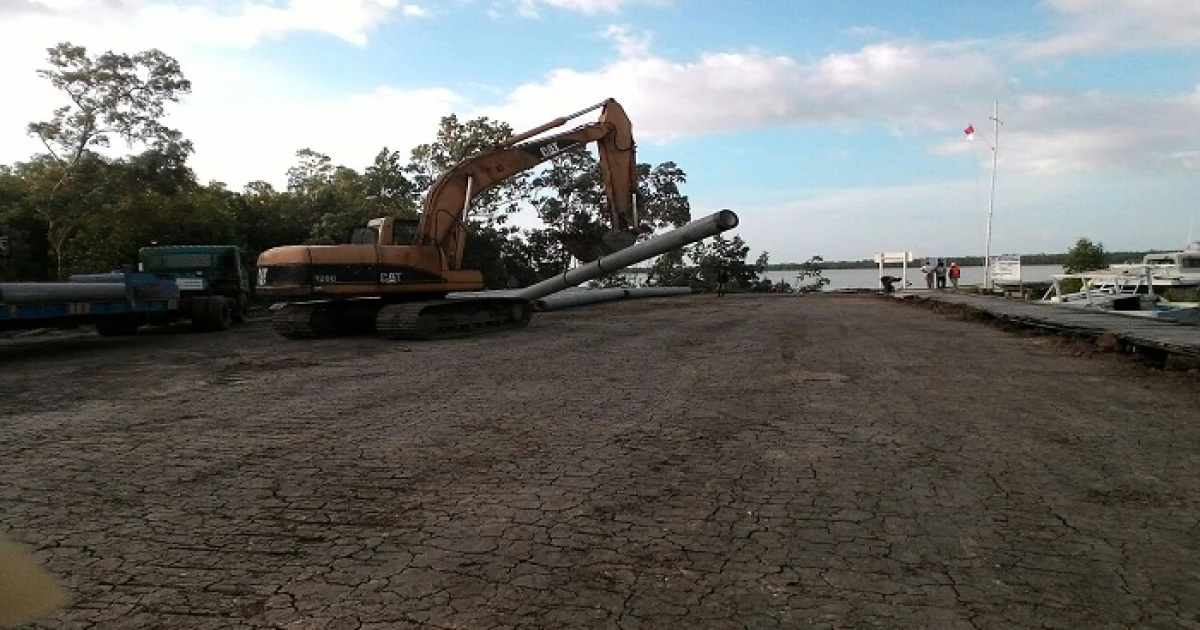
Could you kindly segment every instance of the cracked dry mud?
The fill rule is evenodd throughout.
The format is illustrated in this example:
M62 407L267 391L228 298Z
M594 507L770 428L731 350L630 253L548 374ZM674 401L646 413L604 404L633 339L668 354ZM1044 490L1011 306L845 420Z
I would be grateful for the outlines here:
M357 339L288 342L257 322L224 334L164 333L119 340L92 337L0 350L0 514L11 537L32 547L73 592L73 606L31 628L725 628L920 627L1200 628L1200 396L1191 385L1107 360L1071 358L1041 342L867 296L700 296L608 304L537 316L526 331L423 344Z

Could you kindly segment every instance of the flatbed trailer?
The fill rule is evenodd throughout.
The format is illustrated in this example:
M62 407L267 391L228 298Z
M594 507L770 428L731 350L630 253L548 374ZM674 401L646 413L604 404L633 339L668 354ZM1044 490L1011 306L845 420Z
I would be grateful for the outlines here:
M220 330L228 327L225 298L183 297L177 278L152 273L127 271L123 272L74 276L67 282L40 283L36 282L0 283L0 331L48 328L70 329L91 325L103 336L135 334L141 325L162 325L190 318L195 327L202 330Z

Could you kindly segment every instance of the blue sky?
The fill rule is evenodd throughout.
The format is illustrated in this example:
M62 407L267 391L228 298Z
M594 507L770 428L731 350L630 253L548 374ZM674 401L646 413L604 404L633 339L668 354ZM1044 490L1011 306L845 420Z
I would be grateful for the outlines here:
M641 162L674 161L686 170L694 217L728 206L743 219L736 233L775 261L869 258L876 251L912 250L919 255L982 255L985 241L993 100L1000 103L1001 132L991 253L1063 252L1081 235L1103 242L1109 249L1172 248L1200 235L1200 3L1193 0L1008 0L977 3L783 0L249 0L235 3L222 0L0 0L0 80L26 97L0 104L0 162L19 161L38 148L24 133L25 122L46 117L60 98L35 75L47 47L64 38L96 50L160 48L180 60L195 89L168 119L197 144L193 164L200 176L238 187L259 178L282 186L296 150L308 146L361 169L381 146L404 150L431 138L440 115L489 115L524 129L611 96L623 103L634 123ZM980 133L969 143L961 131L970 122Z

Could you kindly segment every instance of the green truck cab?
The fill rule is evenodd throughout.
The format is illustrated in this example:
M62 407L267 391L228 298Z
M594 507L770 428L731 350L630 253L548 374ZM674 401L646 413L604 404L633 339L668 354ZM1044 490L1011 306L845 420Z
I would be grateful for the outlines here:
M138 255L139 270L163 276L173 277L180 293L178 313L182 316L190 318L194 327L199 330L226 330L232 323L244 321L249 310L251 286L244 254L238 247L230 245L188 245L184 246L154 246L140 248Z

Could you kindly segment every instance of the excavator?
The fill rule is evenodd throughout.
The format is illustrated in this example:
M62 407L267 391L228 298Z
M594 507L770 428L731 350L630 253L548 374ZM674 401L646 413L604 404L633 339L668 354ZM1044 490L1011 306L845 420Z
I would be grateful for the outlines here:
M585 263L630 246L653 229L638 223L636 215L636 157L631 122L619 103L611 98L508 138L485 151L466 158L438 178L427 192L418 219L383 217L370 220L365 227L355 228L348 244L283 246L264 251L257 260L257 293L284 299L273 307L272 325L277 334L292 339L334 336L372 330L388 339L428 339L467 334L480 329L511 329L526 326L532 317L532 302L516 297L446 298L449 293L478 291L486 288L481 271L464 268L463 257L468 231L465 218L473 198L507 179L563 154L596 143L612 226L599 237L568 233L559 237L568 252ZM561 133L535 139L538 135L599 108L598 120Z

